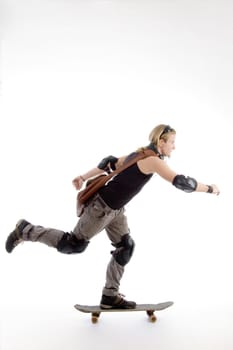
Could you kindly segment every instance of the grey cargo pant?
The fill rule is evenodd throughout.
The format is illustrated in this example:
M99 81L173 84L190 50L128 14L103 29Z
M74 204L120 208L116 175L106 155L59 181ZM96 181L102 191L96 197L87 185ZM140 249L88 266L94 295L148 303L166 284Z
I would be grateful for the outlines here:
M75 227L72 232L77 239L84 239L88 241L97 234L105 229L108 236L112 243L115 244L119 243L124 235L129 233L129 230L126 217L124 214L124 207L118 210L114 210L109 207L97 193L89 202ZM23 234L23 239L30 241L40 242L52 247L57 248L58 243L66 232L59 230L30 224L25 227ZM124 266L120 265L112 256L107 267L106 278L106 282L103 290L103 294L109 296L113 296L117 295L119 291L120 281L124 272Z

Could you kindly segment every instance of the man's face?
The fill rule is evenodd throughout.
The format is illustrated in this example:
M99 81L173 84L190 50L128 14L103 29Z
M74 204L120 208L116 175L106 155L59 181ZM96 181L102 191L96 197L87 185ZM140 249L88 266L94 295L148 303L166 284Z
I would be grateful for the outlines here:
M169 136L168 137L167 141L166 141L162 139L159 142L159 148L160 152L163 156L170 157L172 152L175 148L175 143L176 135L172 133L167 135Z

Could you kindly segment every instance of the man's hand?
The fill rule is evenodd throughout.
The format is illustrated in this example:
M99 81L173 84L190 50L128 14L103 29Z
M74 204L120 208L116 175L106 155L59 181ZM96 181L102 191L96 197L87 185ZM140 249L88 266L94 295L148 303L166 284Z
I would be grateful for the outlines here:
M76 190L80 190L82 187L83 183L89 179L101 174L105 172L104 171L98 168L94 168L85 173L76 177L72 182L72 183Z
M216 186L218 185L212 184L211 186L213 190L212 193L216 195L219 195L220 193L220 191L218 187Z
M76 190L80 190L83 184L84 180L82 177L83 176L77 176L72 182L72 183Z

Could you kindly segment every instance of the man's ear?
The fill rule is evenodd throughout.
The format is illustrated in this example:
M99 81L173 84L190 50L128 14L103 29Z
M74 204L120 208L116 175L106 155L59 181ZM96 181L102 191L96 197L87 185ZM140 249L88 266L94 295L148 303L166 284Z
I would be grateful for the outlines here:
M157 147L159 147L163 146L166 142L164 139L160 139L159 138Z

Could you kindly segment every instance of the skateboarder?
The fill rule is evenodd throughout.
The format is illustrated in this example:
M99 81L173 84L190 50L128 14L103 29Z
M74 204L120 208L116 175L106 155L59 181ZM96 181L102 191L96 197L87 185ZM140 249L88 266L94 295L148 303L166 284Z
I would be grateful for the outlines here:
M151 178L153 174L157 174L169 182L177 188L188 193L195 192L205 192L217 195L221 192L216 185L206 185L197 181L192 177L181 175L170 169L164 160L165 157L170 157L172 152L175 148L176 131L168 125L160 124L153 129L149 136L149 145L143 148L153 150L155 154L139 161L135 164L129 167L117 175L96 193L87 203L84 209L83 213L74 229L70 233L55 229L34 225L23 219L18 222L15 229L11 232L6 241L6 249L9 254L21 241L27 241L40 242L55 248L61 253L72 254L83 252L87 247L91 238L105 229L108 236L115 249L112 253L110 261L107 267L106 278L106 282L102 292L102 297L100 303L101 308L123 308L128 309L136 307L136 303L125 299L119 292L120 282L124 272L125 266L130 260L134 251L135 244L130 232L125 214L125 206L143 187ZM83 174L78 176L73 180L73 184L76 189L80 190L84 182L93 177L107 171L111 171L134 156L135 152L131 154L120 158L111 156L104 158L97 167Z

